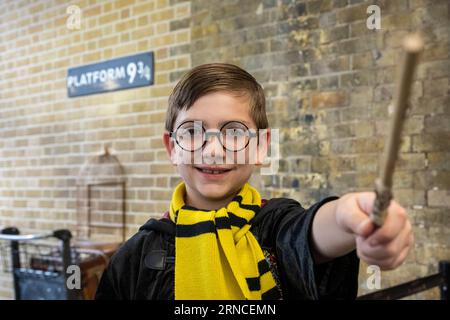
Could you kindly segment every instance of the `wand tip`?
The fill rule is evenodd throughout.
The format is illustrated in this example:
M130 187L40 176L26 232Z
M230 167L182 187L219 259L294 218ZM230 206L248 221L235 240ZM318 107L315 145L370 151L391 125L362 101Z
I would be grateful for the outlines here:
M404 49L408 52L417 53L423 50L424 44L423 38L417 33L416 33L408 35L404 38L403 45Z

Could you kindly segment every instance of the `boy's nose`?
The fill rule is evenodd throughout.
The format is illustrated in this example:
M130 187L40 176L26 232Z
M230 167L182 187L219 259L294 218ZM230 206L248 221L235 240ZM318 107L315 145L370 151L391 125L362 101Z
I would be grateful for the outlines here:
M212 134L207 137L206 143L203 149L203 155L210 158L221 159L223 159L224 153L223 147L219 139L218 135L217 135Z

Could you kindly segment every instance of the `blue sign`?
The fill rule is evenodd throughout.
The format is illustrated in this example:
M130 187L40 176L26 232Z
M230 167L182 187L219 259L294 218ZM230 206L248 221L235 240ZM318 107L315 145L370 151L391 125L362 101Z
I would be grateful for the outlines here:
M152 85L154 80L154 59L153 52L148 52L131 56L123 57L98 63L72 68L68 70L67 83L68 97L74 97L98 93L114 91L132 88Z

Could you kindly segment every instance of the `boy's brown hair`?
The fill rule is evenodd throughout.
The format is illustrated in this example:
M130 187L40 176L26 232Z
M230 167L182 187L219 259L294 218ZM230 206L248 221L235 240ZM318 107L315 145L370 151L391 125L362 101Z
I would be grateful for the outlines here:
M182 77L173 90L169 98L169 104L166 117L165 127L167 131L173 131L176 118L180 110L188 109L201 97L214 92L224 91L241 96L248 96L251 108L250 115L259 129L263 129L268 128L268 122L265 109L265 98L263 89L253 76L241 68L232 64L220 63L212 63L198 66L192 69Z

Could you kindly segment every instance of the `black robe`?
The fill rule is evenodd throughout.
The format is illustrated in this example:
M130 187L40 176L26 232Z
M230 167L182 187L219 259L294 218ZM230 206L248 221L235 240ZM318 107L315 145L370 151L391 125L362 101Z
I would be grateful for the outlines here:
M283 299L353 299L357 296L359 261L355 251L326 263L315 265L310 246L310 240L313 217L321 205L336 198L331 196L305 210L295 199L277 198L269 200L254 217L251 230L267 257ZM164 218L159 220L151 219L138 230L140 231L122 245L112 258L100 281L95 299L121 300L144 299L174 299L175 223Z

